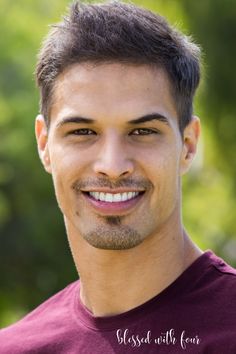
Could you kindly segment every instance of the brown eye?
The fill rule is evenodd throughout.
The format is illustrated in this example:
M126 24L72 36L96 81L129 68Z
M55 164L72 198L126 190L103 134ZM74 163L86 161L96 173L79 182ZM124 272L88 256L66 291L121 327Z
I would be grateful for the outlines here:
M158 132L154 130L146 128L141 128L137 129L136 128L133 132L132 130L132 135L145 135L158 134Z
M92 135L96 134L95 132L90 129L77 129L75 130L74 130L70 132L69 131L69 135Z

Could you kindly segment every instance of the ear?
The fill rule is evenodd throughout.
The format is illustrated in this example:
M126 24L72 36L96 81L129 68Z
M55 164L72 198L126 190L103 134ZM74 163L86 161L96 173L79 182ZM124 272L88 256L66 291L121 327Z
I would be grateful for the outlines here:
M36 117L35 124L35 132L37 143L38 151L40 159L45 169L48 173L51 173L51 165L49 152L48 145L48 129L44 118L41 114Z
M181 175L185 174L189 169L190 168L197 151L197 146L200 134L200 128L201 130L200 121L199 117L193 116L190 122L185 128L183 134L183 147L182 151L181 162L180 171Z

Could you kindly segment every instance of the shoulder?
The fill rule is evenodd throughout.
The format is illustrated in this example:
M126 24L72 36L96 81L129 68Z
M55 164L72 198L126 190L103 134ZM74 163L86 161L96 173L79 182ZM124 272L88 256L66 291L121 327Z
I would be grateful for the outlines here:
M217 282L222 285L224 284L227 288L231 287L236 290L236 269L231 266L228 264L221 258L217 256L212 252L208 252L209 254L209 265L212 269L212 274L211 274L213 282L215 280L217 285ZM225 290L227 289L223 289L221 290Z
M53 338L61 335L63 331L62 327L66 325L70 319L70 307L73 303L73 299L78 287L78 281L71 284L47 300L23 318L14 324L4 329L0 330L0 352L4 354L13 354L11 353L20 354L27 353L35 350L39 353L40 352L39 348L44 347L48 342L53 343Z
M192 304L198 313L204 314L204 319L207 323L210 317L215 319L215 323L221 320L226 324L227 323L231 324L235 329L236 323L236 270L222 259L214 254L212 251L208 251L200 258L198 265L200 268L198 275L195 279L191 279L192 283L191 290L189 294L192 300Z
M234 312L234 317L236 314L236 269L229 265L222 259L214 254L212 254L211 257L212 274L209 278L209 290L214 298L219 299L221 304L224 303L224 307L228 309L231 308ZM229 312L228 315L229 317Z
M207 251L201 256L196 263L194 277L191 279L193 284L192 290L198 290L201 292L212 296L212 298L219 298L223 294L228 295L233 298L233 295L236 295L236 269L235 269L224 261L223 259L217 256L211 251Z

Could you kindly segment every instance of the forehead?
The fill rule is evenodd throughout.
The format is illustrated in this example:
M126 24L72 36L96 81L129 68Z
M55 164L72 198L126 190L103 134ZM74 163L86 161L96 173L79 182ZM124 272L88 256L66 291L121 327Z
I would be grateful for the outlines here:
M171 118L177 116L168 78L164 70L160 68L155 68L145 65L136 65L116 63L96 64L87 63L83 64L75 64L66 69L57 79L54 89L51 111L51 120L62 118L65 116L79 114L89 118L96 118L113 117L120 120L125 119L131 119L144 114L156 111Z

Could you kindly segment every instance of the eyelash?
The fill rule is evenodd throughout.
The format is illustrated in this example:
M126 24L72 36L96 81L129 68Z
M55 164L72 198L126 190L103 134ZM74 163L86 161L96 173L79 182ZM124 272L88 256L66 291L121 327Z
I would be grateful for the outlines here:
M86 131L89 132L87 131L94 132L92 130L88 129L76 129L76 130L69 132L68 136L69 135L94 135L92 134L78 134L78 132Z
M160 133L159 131L147 128L137 128L127 135L130 135L136 131L142 131L146 133L142 134L135 134L133 135L139 136L139 135L143 136L155 134L159 134ZM68 133L68 135L78 135L83 136L88 135L94 135L93 133L97 134L95 132L89 129L77 129ZM90 133L89 134L83 133L81 134L82 131L91 132L92 132L92 134Z
M155 130L147 128L138 128L134 130L133 129L132 133L136 131L145 131L145 133L143 134L133 134L136 135L143 135L141 136L146 135L158 134L159 132Z

